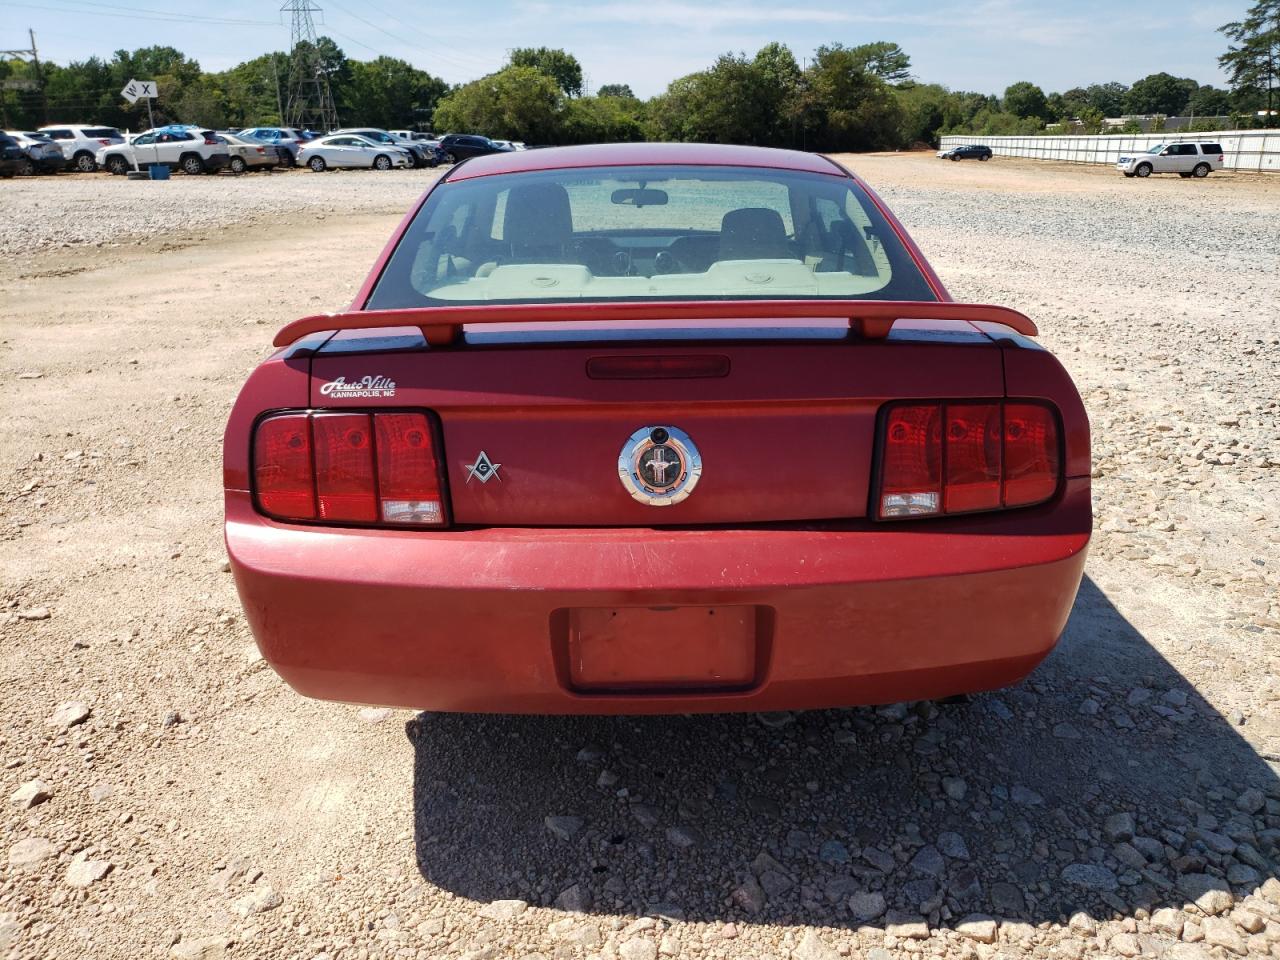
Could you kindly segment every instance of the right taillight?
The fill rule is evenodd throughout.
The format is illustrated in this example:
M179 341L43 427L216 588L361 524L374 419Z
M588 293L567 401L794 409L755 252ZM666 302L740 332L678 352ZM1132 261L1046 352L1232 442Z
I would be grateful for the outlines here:
M258 423L253 442L254 494L261 511L277 519L344 523L419 526L443 526L446 520L442 485L432 422L422 412L384 412L315 411L276 414Z
M1061 480L1060 442L1056 412L1051 406L1037 402L992 400L988 401L937 401L891 405L883 418L879 441L879 477L875 515L879 519L933 516L995 510L1032 505L1052 498Z

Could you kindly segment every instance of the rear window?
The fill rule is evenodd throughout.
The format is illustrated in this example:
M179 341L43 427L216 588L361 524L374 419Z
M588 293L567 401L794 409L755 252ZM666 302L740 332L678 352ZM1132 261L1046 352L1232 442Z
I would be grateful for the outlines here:
M1200 145L1204 154L1220 154L1224 152L1222 146L1216 143L1202 143Z
M934 300L934 294L894 232L857 184L847 177L758 168L649 166L553 170L444 182L434 189L405 233L366 305L373 310L468 303L508 303L587 300L867 299Z
M83 131L84 136L95 139L106 138L123 139L117 129L106 127L100 127L98 128L85 128Z

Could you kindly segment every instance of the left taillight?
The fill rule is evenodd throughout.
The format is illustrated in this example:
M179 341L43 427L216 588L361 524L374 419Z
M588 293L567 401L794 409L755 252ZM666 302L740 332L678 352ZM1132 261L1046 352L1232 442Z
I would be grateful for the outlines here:
M313 411L272 415L258 422L253 441L254 496L261 511L275 519L400 526L443 526L447 520L432 420L422 412L375 412Z
M1062 477L1058 416L1051 406L1038 402L993 400L989 401L938 401L894 404L886 410L879 434L879 472L874 516L882 520L991 511L1038 504L1054 497Z

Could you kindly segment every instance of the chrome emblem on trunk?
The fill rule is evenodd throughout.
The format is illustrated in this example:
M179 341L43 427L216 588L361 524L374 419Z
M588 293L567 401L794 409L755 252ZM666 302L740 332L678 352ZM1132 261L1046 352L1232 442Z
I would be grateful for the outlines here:
M618 460L619 477L623 486L634 499L651 506L666 506L680 503L690 495L701 476L702 464L700 453L688 435L677 428L668 426L646 426L633 433L624 445Z
M470 483L473 478L477 479L482 483L486 483L491 479L498 479L501 483L501 478L498 472L502 464L491 461L486 452L482 450L479 454L474 463L464 465L468 472L467 474L466 483Z

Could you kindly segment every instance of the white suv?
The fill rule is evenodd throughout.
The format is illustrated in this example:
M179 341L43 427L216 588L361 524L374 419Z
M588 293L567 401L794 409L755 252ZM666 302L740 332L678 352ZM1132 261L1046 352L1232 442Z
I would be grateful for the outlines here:
M54 125L40 128L38 132L47 136L61 147L64 157L70 165L80 172L92 172L97 169L95 158L101 148L124 142L124 138L115 127L84 125Z
M1144 153L1131 156L1121 156L1115 166L1127 177L1147 177L1154 173L1177 173L1184 178L1193 177L1206 177L1210 172L1222 169L1224 158L1223 148L1218 142L1178 142L1153 146Z
M187 174L213 173L230 163L230 153L227 143L219 138L214 130L173 125L147 131L132 138L130 142L101 148L96 157L97 163L113 174L122 175L133 169L158 164L180 169Z

